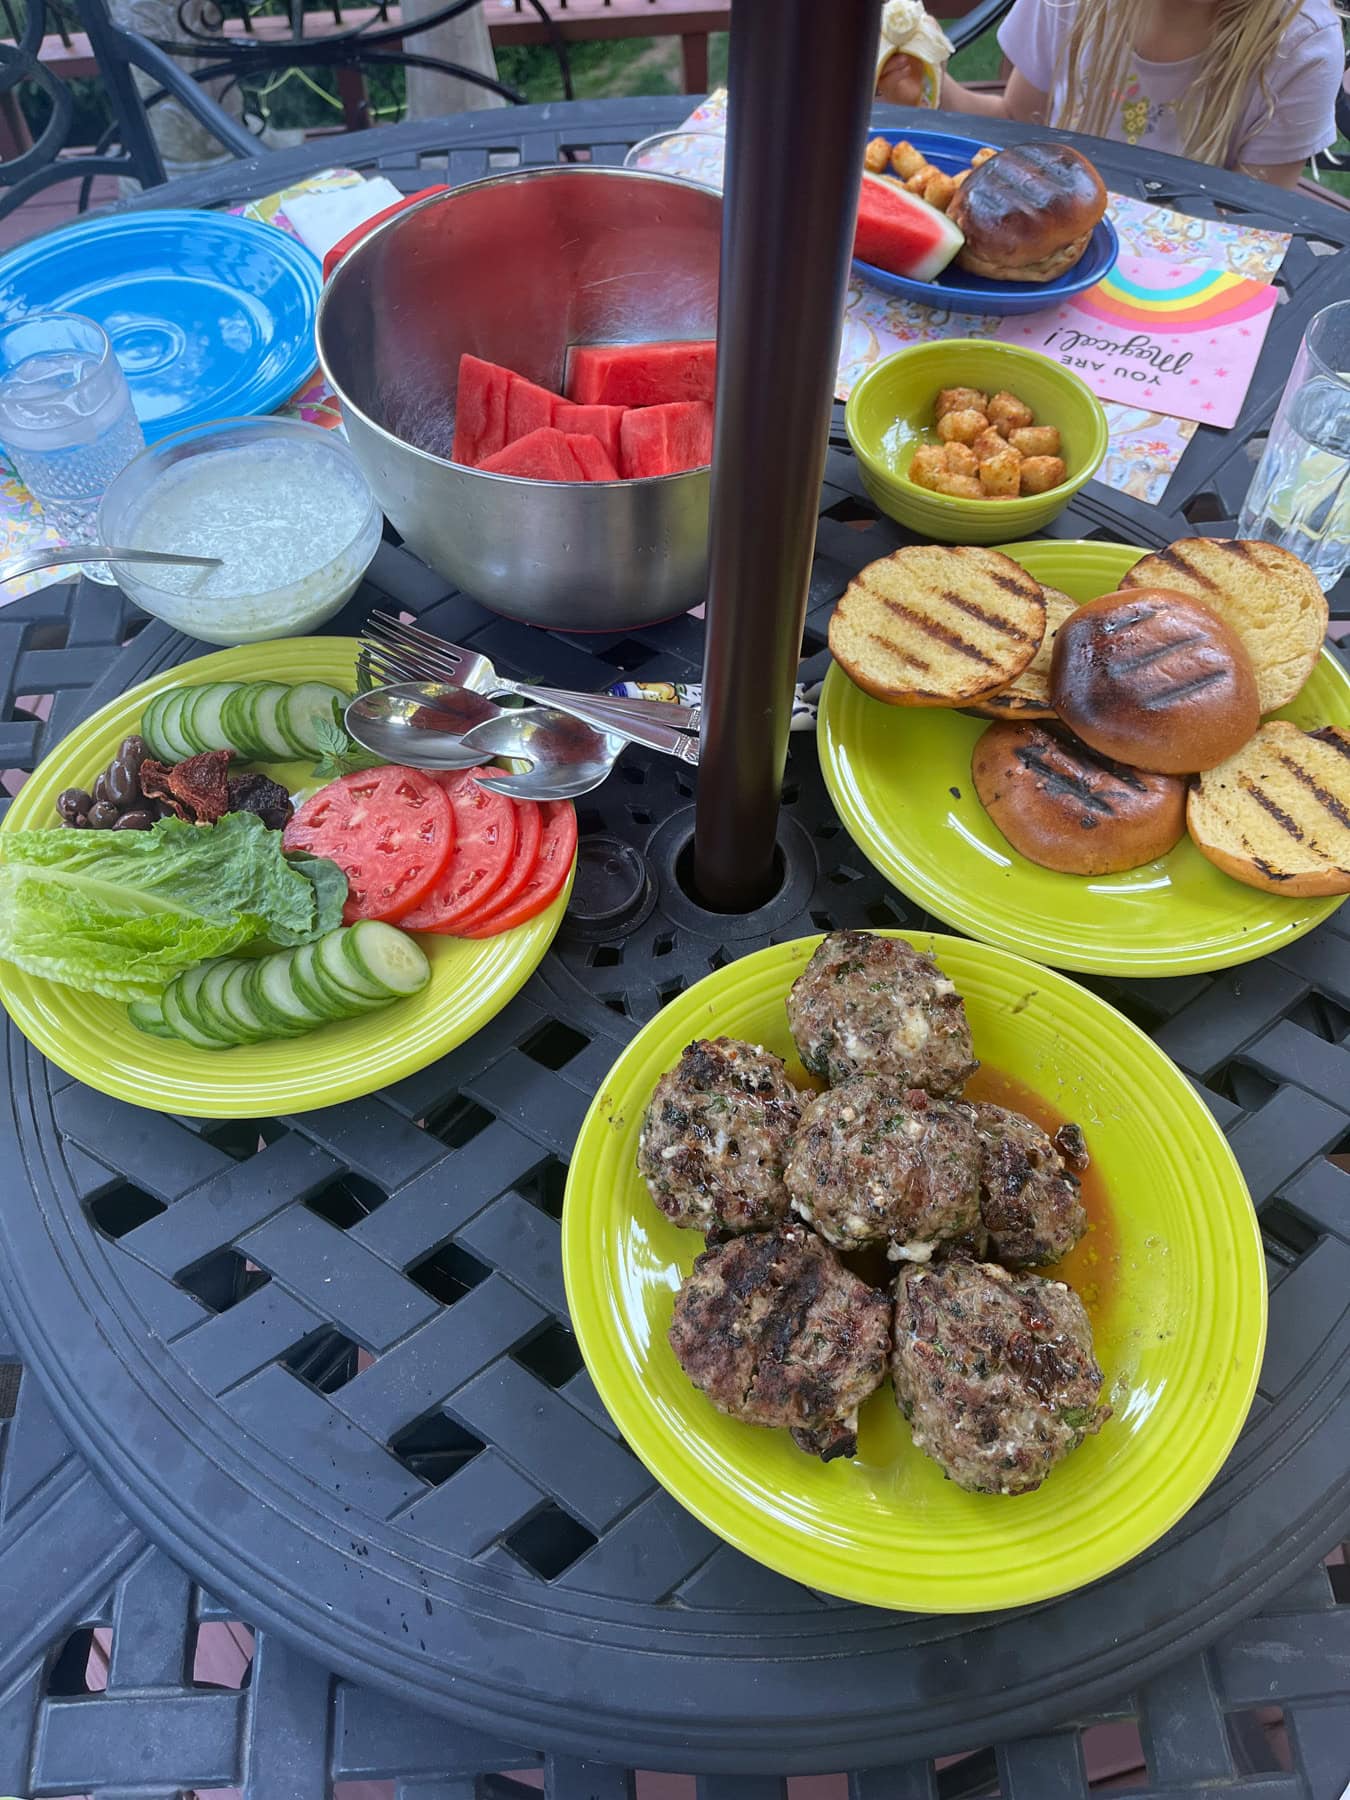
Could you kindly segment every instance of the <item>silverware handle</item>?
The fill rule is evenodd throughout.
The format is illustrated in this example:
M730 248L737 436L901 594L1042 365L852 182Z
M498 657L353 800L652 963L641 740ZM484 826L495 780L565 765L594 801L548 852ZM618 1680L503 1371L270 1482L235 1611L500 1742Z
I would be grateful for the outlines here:
M644 698L630 698L605 694L553 689L526 683L512 683L512 691L570 710L574 701L619 718L650 721L655 724L666 724L685 731L698 731L701 721L701 707Z
M666 723L617 713L609 707L597 703L594 696L574 696L517 682L513 690L523 697L560 708L605 734L620 736L627 740L671 755L689 764L698 764L698 740Z

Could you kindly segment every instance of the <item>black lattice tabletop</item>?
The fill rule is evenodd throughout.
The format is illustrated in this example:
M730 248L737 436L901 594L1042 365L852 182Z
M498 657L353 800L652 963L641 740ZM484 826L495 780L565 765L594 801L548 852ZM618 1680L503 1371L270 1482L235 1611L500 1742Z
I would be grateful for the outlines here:
M10 1032L5 1146L20 1173L0 1214L0 1293L24 1352L61 1421L142 1530L237 1616L304 1647L327 1667L505 1741L615 1765L575 1792L623 1793L624 1766L737 1772L733 1783L703 1782L704 1799L777 1793L781 1772L854 1768L858 1798L933 1793L930 1771L891 1765L1051 1726L1145 1691L1158 1783L1226 1777L1213 1721L1240 1698L1197 1654L1263 1601L1282 1599L1343 1528L1350 1489L1350 1177L1332 1157L1350 1142L1350 932L1338 917L1288 952L1224 976L1096 985L1155 1036L1195 1081L1232 1137L1262 1218L1271 1280L1271 1339L1258 1404L1225 1473L1190 1515L1147 1556L1089 1591L1015 1615L913 1619L840 1604L791 1585L719 1544L653 1485L598 1406L566 1324L556 1227L568 1149L592 1092L635 1024L708 970L763 943L845 924L916 924L918 915L857 854L830 811L809 738L795 740L781 826L784 884L771 904L744 921L705 914L680 889L675 867L692 825L692 787L682 768L632 753L580 814L589 872L637 870L630 911L605 927L574 919L525 993L461 1050L377 1097L296 1118L209 1125L139 1112L68 1081ZM1159 510L1090 486L1055 532L1155 544L1196 529L1223 530L1250 468L1243 442L1270 412L1307 315L1345 281L1349 216L1230 177L1169 161L1093 146L1110 184L1295 230L1281 308L1238 433L1199 433ZM132 637L118 597L86 586L8 608L7 762L27 768L81 712L197 648L154 624ZM376 603L485 650L505 669L584 687L623 674L697 676L702 630L693 620L621 637L553 638L489 616L389 541L335 631L351 631ZM680 101L540 109L343 140L343 156L421 186L437 152L458 180L509 154L540 161L587 146L609 159L680 112ZM829 458L808 624L806 677L820 673L828 611L852 571L902 540L862 496L842 448ZM1002 1752L1003 1792L1039 1799L1083 1789L1072 1733ZM1344 1689L1345 1620L1334 1612L1307 1638L1322 1696ZM269 190L305 171L291 154L228 172L231 195ZM228 197L215 177L155 196L167 204ZM1269 1797L1335 1793L1270 1775ZM1261 1668L1277 1694L1285 1650L1275 1636ZM91 1592L76 1625L102 1615Z

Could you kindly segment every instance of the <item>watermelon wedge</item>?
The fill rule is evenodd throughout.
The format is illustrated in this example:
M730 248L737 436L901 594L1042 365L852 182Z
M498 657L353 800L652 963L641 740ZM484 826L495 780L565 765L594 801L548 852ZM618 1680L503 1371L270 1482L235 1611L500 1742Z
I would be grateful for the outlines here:
M625 413L621 426L621 475L626 479L668 475L711 463L713 432L713 407L707 402L678 402L631 409Z
M460 359L455 409L455 426L451 457L454 462L473 465L501 450L507 443L507 402L510 383L517 378L509 370L464 352Z
M582 406L561 398L555 398L551 423L566 434L587 433L600 441L613 465L617 468L620 460L620 424L625 410L622 406L604 405Z
M568 352L565 392L568 399L580 404L643 407L675 402L713 402L715 395L715 343L711 339L616 345L573 345Z
M854 243L854 256L881 269L919 281L932 281L950 264L965 242L963 233L943 212L893 183L865 174L862 181Z
M544 427L532 431L483 460L477 466L483 471L532 479L559 482L581 481L586 478L563 433L551 427Z
M580 468L584 479L590 481L613 481L619 479L618 470L605 448L597 438L587 433L566 432L565 437L568 447Z
M553 411L558 402L556 394L512 372L509 381L506 404L506 444L510 443L534 431L554 425Z

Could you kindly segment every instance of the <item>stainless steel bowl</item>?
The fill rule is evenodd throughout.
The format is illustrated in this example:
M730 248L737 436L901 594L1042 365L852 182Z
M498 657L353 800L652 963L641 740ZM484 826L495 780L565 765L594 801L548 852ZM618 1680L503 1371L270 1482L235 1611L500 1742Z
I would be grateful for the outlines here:
M709 471L613 483L549 483L487 473L449 462L458 358L467 351L561 391L567 345L714 336L722 201L715 193L656 173L587 166L557 166L497 176L418 202L373 231L344 258L326 286L318 312L318 349L323 371L340 398L349 442L386 515L408 545L447 579L501 613L545 627L593 630L627 629L671 617L700 602L705 591Z

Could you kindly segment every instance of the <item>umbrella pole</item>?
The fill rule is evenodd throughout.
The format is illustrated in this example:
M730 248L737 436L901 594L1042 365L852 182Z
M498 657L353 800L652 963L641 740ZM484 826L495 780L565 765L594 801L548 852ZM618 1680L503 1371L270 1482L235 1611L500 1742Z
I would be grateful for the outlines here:
M846 285L879 35L880 0L736 0L731 21L728 122L718 330L716 429L712 484L703 733L696 816L693 882L703 903L715 910L746 913L774 892L776 828L828 435Z

